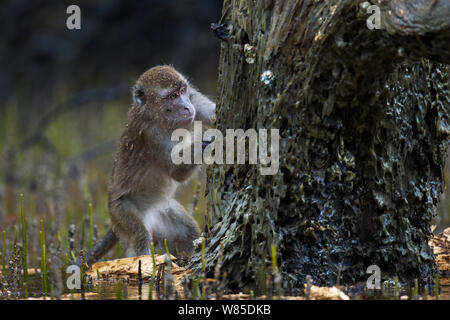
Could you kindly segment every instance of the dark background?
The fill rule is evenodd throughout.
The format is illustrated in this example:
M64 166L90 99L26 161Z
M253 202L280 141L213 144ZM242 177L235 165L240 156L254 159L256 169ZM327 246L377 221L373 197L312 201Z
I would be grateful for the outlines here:
M215 83L207 84L208 80L215 79L217 66L219 45L209 28L210 23L220 20L221 0L174 0L122 1L116 0L100 1L22 0L10 0L1 2L0 23L1 36L0 51L0 108L4 108L7 100L17 98L21 111L38 108L41 112L63 86L71 91L90 89L95 87L127 84L148 68L156 64L172 64L202 84L209 93L215 93ZM66 8L71 4L76 4L82 9L81 30L67 30L66 25Z

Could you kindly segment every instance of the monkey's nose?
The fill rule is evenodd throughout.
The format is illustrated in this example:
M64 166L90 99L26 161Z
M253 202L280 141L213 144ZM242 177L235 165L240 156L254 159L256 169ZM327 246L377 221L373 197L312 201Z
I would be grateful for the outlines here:
M183 115L188 116L192 116L192 109L188 107L184 107L183 111L182 112Z

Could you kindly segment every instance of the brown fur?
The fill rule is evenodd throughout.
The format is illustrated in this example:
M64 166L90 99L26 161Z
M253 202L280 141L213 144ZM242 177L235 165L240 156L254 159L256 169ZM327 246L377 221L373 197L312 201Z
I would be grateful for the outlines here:
M177 88L184 84L182 77L173 67L164 65L165 66L157 66L150 69L141 75L136 83L141 85L145 88L151 88L155 87L166 88Z

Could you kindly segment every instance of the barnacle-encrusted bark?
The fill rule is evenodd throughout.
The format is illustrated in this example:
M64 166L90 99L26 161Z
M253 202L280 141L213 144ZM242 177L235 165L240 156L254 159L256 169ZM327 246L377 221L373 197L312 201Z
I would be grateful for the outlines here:
M367 6L352 0L330 1L296 0L282 1L225 0L222 21L229 24L229 38L222 43L219 73L218 128L224 132L228 128L279 128L281 137L280 150L280 170L275 176L261 176L257 165L214 165L209 171L210 229L207 234L206 261L207 271L213 272L220 259L222 274L227 274L225 281L231 289L256 285L260 273L270 264L270 250L272 243L277 245L279 266L285 288L301 288L307 274L311 275L317 284L334 285L340 273L340 283L353 283L367 279L366 268L374 264L380 266L384 279L397 275L403 280L417 278L427 283L437 271L432 252L427 243L431 234L429 223L435 212L442 186L442 170L450 131L449 114L448 67L434 62L448 62L448 43L443 42L448 35L448 11L440 27L423 17L431 11L411 4L425 1L378 1L382 14L382 28L370 30L366 25ZM385 16L393 12L406 18L407 23L413 17L425 15L414 22L416 29ZM260 80L265 70L273 73L273 82ZM443 8L448 8L448 1L430 1ZM192 260L199 266L200 252ZM416 9L401 11L402 6Z

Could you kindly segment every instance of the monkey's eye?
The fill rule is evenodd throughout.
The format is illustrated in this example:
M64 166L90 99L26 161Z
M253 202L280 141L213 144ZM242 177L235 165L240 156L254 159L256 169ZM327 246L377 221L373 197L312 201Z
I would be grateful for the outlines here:
M138 89L139 90L136 90L135 94L137 98L142 98L144 96L144 92L142 90Z
M171 93L168 97L170 99L176 99L178 97L178 93L176 92Z
M186 87L182 87L180 90L180 94L184 94L186 91Z
M145 101L145 94L143 90L141 89L136 89L134 95L134 96L136 100L139 104L143 104Z

